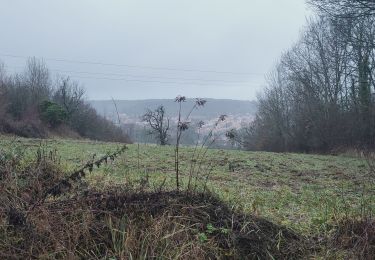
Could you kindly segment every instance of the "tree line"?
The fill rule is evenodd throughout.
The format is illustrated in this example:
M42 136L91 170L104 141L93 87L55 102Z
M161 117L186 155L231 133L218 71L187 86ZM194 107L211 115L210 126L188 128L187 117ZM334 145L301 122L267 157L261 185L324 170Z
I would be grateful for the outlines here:
M273 71L268 77L267 89L258 98L259 105L256 119L246 130L242 141L245 148L255 150L283 151L322 152L343 148L374 148L375 132L374 78L375 58L374 46L375 42L375 18L374 14L375 6L372 1L359 1L313 0L309 2L316 8L318 14L309 20L297 43L283 55Z
M44 62L35 58L29 58L23 72L11 74L7 73L5 65L0 62L0 132L14 134L25 137L37 137L42 138L47 137L51 134L78 136L98 140L128 142L128 137L123 133L122 129L98 114L84 99L85 91L78 83L65 76L59 76L53 77Z

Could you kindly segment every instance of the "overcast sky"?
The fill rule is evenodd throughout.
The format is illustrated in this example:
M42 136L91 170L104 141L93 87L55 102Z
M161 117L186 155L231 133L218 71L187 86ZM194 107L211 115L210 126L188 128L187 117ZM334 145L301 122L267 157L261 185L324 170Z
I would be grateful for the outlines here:
M273 67L283 51L287 50L296 41L309 13L303 0L128 0L0 0L0 58L6 65L9 72L20 70L28 56L42 57L53 73L68 75L80 82L86 88L88 99L128 99L173 98L179 93L190 97L204 97L252 100L265 84L265 76Z

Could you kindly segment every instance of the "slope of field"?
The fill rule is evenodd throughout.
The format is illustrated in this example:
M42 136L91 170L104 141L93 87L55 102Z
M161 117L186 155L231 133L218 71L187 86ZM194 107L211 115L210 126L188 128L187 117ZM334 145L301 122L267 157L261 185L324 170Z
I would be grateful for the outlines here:
M312 232L319 232L324 225L336 214L359 210L362 204L363 183L369 178L375 178L368 175L367 164L365 160L342 156L331 156L278 153L233 151L212 149L208 151L204 159L200 175L204 176L213 166L208 183L209 187L214 190L227 200L244 209L269 218L285 225L289 225L301 231ZM136 183L147 174L151 184L160 184L167 176L167 184L174 188L174 148L170 146L163 147L151 145L139 145L139 157L137 145L130 145L124 155L112 165L95 171L89 179L97 185L106 185L120 183ZM61 157L66 162L66 169L71 170L85 163L94 155L99 156L117 148L119 144L86 141L66 140L60 139L54 140L20 139L20 143L26 146L31 154L41 144L47 149L56 149ZM193 148L183 148L181 152L181 174L186 178L189 172ZM375 202L371 200L366 203L368 207L373 209Z
M370 176L368 166L365 160L347 156L332 156L280 153L252 152L220 150L208 150L206 154L201 156L202 160L196 167L200 171L192 171L199 176L193 183L200 190L205 189L207 179L207 187L235 209L267 219L280 225L288 227L305 236L322 238L327 236L336 230L340 219L349 216L359 216L364 212L375 214L375 206L373 184L375 176ZM88 184L98 189L114 186L153 191L157 189L173 190L175 185L174 166L174 148L170 146L163 147L152 145L138 145L134 144L128 146L128 150L112 163L98 169L87 176ZM26 151L26 156L35 156L36 150L41 147L46 150L55 150L63 163L64 170L68 172L83 164L94 156L98 157L118 148L121 144L57 139L53 140L23 139L12 140L3 136L0 141L1 147L6 147L11 143L12 150L21 147ZM194 152L194 148L182 148L180 153L181 157L181 170L183 186L186 187L192 164L191 159Z

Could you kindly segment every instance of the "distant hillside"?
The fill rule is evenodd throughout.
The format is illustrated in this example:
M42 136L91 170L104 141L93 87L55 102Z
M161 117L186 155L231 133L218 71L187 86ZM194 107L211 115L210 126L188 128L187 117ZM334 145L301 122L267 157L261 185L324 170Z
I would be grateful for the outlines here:
M222 114L241 116L247 116L251 117L256 114L257 104L255 101L247 101L223 99L206 99L207 103L205 107L194 112L195 117L200 117L206 119L214 118ZM168 114L172 117L176 115L178 106L172 99L151 99L147 100L115 100L120 114L129 118L138 118L143 114L144 114L147 108L154 109L160 105L164 106ZM109 118L113 118L116 114L114 105L111 100L93 100L89 102L99 113ZM186 103L184 104L185 112L191 108L195 99L188 99Z
M194 111L189 119L193 122L182 138L181 143L186 144L195 144L197 140L197 135L196 122L202 120L205 124L200 130L201 135L207 134L214 125L220 115L224 114L228 116L225 121L219 124L216 128L215 132L220 136L220 141L215 142L222 145L226 145L225 133L232 129L239 129L250 122L254 120L255 114L257 110L257 103L254 101L244 101L224 99L206 99L207 102L205 106ZM154 99L150 100L115 100L118 110L121 124L127 135L135 142L145 142L150 143L155 142L154 137L150 136L147 124L141 121L141 116L146 112L147 108L154 110L161 105L165 107L167 115L170 119L171 129L174 129L177 121L178 105L174 100L166 99ZM118 119L114 104L112 100L95 100L90 102L91 106L95 108L99 114L110 120L117 123ZM188 99L183 105L183 117L190 111L194 104L195 99ZM173 131L170 131L171 144L175 137Z

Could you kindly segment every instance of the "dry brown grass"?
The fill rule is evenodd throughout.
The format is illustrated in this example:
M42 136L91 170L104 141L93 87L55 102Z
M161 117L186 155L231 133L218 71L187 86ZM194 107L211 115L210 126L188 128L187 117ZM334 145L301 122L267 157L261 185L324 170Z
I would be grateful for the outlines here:
M117 190L102 192L91 191L84 195L79 195L68 198L50 201L34 209L25 220L23 211L7 212L3 217L4 224L3 229L8 242L0 245L1 256L7 258L15 255L24 258L45 257L49 258L88 257L98 258L109 257L115 257L119 259L128 259L157 258L176 259L235 258L239 259L248 258L255 258L266 259L273 257L279 259L297 259L306 253L306 243L301 237L289 230L262 219L237 213L229 209L226 205L211 194L187 194L179 192L139 193Z
M375 255L375 219L347 219L338 223L335 233L332 238L333 246L352 251L358 259L372 259Z

